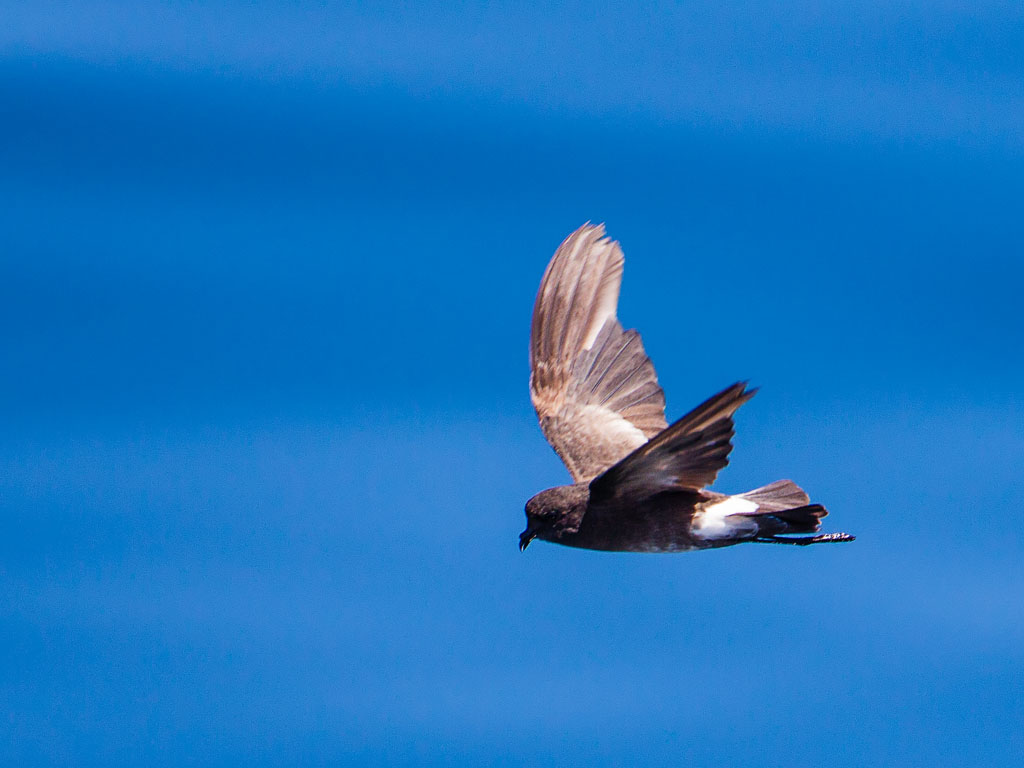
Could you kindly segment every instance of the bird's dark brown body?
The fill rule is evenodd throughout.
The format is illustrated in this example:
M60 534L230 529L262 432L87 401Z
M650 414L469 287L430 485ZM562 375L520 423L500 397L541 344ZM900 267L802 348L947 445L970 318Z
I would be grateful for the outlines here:
M526 505L528 525L524 540L534 538L573 547L606 551L651 552L681 552L717 545L691 535L691 521L700 504L713 500L711 494L689 491L660 494L651 499L619 508L590 503L589 485L585 482L568 486L561 486L544 491L532 498Z

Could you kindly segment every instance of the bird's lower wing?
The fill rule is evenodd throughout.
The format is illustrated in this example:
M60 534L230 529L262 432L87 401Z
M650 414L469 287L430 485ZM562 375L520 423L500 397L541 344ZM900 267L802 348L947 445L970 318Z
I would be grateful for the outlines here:
M738 408L755 394L756 390L747 390L745 383L737 383L710 398L590 482L590 499L594 505L630 500L638 502L663 492L685 490L696 491L712 483L718 472L727 465L734 431L732 416Z

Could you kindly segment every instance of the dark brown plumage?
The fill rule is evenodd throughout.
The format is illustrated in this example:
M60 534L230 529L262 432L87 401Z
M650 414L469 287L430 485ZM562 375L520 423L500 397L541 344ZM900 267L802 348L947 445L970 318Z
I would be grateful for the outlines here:
M575 483L537 493L526 505L527 529L519 536L522 550L535 538L571 546L610 551L675 552L726 546L747 541L798 544L854 540L852 535L841 533L792 538L786 534L815 534L826 512L789 479L731 497L705 489L728 463L735 411L756 393L741 382L728 387L669 426L664 417L664 395L637 331L623 330L615 316L624 260L619 244L604 236L604 227L585 225L569 236L558 249L544 273L534 308L531 335L531 396L546 438L564 461Z

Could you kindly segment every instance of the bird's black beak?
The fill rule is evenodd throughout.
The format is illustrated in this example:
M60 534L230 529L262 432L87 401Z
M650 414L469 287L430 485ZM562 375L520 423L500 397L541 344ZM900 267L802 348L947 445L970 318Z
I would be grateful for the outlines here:
M519 541L519 548L521 552L525 551L531 541L537 536L529 528L521 533Z

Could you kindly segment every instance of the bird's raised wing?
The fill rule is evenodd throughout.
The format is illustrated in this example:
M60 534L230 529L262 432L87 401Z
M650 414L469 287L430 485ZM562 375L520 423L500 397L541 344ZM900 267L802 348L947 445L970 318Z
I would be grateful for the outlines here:
M748 390L743 382L733 385L712 397L675 422L649 442L642 445L590 483L590 500L596 506L618 501L635 503L667 491L697 491L711 484L719 471L727 465L734 431L732 417L735 411L758 391Z
M664 415L664 397L654 369L636 330L624 330L615 318L624 260L620 245L606 237L603 225L586 225L571 234L558 248L544 274L534 307L531 334L531 396L545 436L563 461L576 482L589 481L667 427Z

